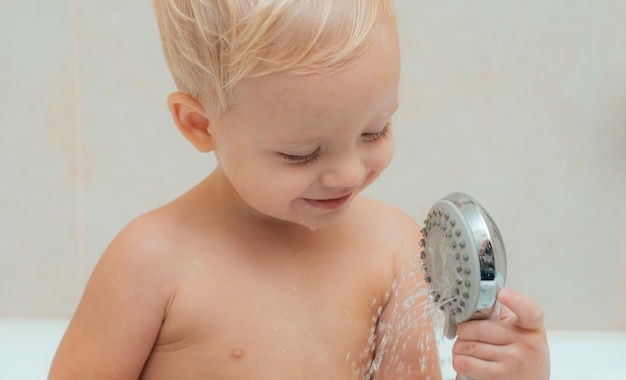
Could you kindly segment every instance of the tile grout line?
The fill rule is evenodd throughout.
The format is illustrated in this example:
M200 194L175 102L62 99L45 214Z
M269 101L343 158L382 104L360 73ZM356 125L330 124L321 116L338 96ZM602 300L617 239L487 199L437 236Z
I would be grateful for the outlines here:
M624 230L622 250L622 261L621 282L620 311L619 330L626 330L626 202L624 208L624 213L623 226Z
M72 0L73 23L74 63L74 121L75 137L74 149L76 170L77 192L78 246L78 266L80 286L82 289L86 285L88 273L87 272L87 249L86 186L84 133L84 129L82 109L82 72L81 49L81 40L80 35L81 31L80 16L80 0Z

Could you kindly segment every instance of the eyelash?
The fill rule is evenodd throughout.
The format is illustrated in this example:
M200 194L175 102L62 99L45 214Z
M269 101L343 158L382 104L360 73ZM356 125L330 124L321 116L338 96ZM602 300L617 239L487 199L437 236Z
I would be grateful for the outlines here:
M300 156L301 155L291 155L284 153L279 154L284 158L285 158L290 165L302 165L316 162L319 158L320 154L320 148L309 154ZM366 143L372 143L382 139L388 137L390 132L391 123L389 121L381 131L374 133L367 133L362 135Z
M380 139L388 137L390 132L391 126L391 122L388 122L382 130L378 132L374 133L370 133L364 134L366 143L367 142L374 142L380 140Z
M320 149L318 148L312 153L305 155L291 155L283 153L280 153L281 156L287 160L288 164L293 165L301 165L315 162L319 159L320 153Z

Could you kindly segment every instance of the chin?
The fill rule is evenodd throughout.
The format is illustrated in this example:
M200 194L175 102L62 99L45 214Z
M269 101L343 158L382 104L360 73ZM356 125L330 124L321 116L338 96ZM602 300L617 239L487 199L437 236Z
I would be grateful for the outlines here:
M305 219L299 219L291 221L291 222L307 228L312 231L323 229L336 225L342 221L346 214L346 209L348 208L344 208L340 210L335 210L332 212L324 215L320 215L315 217L309 217Z

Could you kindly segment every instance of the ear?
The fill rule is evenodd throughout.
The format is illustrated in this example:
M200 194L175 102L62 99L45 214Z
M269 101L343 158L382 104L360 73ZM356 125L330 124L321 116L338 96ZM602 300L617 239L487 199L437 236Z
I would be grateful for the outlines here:
M171 113L175 123L180 131L185 137L189 141L201 152L205 153L214 150L214 145L212 136L210 132L208 116L201 104L194 98L187 94L177 92L172 94L167 98L168 107Z

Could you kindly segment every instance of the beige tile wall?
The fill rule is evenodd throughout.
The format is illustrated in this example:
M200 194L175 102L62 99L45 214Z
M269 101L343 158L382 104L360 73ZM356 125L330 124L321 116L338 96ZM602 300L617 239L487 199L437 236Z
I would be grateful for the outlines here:
M484 204L498 223L505 238L509 260L509 285L533 297L543 305L549 327L626 328L626 3L618 1L548 1L470 2L397 0L403 53L402 106L396 118L397 154L393 165L367 193L398 205L420 221L434 201L453 190L467 191ZM161 55L158 34L149 2L44 1L0 3L0 63L0 107L3 119L0 135L0 316L67 316L72 313L91 269L110 240L132 218L172 198L201 179L215 163L212 157L198 154L176 133L165 106L165 97L174 88Z

